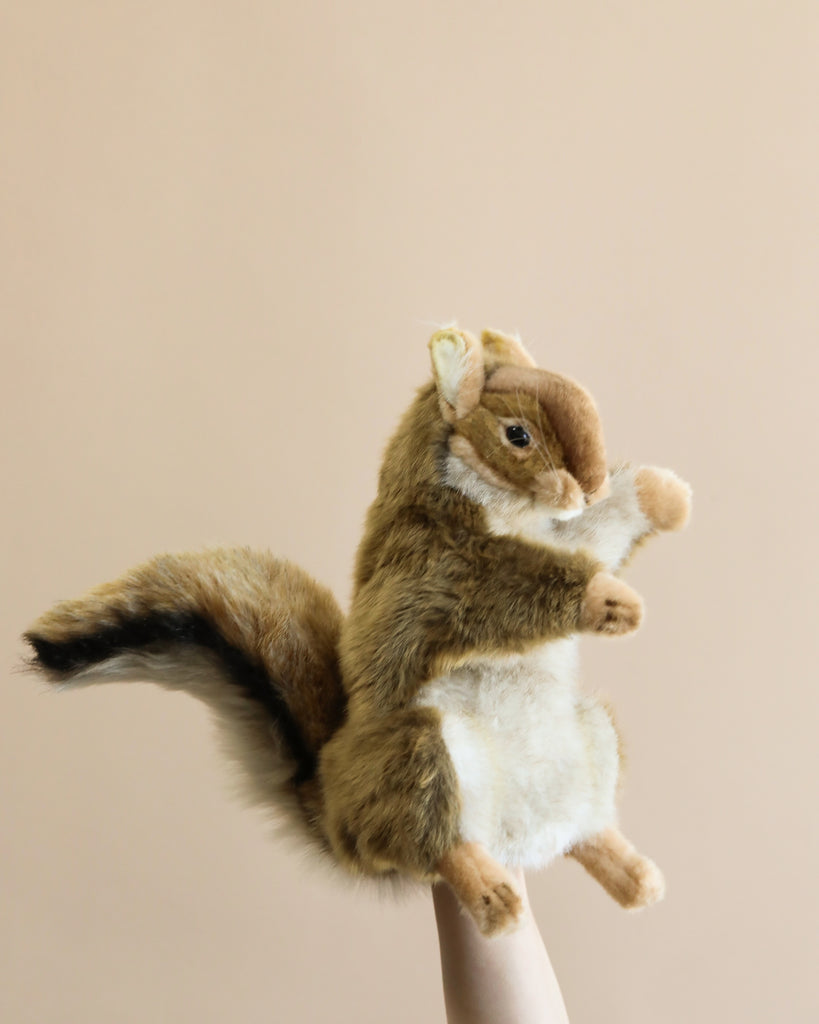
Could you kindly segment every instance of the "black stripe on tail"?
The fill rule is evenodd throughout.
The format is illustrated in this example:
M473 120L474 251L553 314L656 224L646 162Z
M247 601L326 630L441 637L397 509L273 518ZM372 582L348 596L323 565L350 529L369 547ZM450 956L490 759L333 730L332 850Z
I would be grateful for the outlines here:
M297 784L314 777L316 766L316 754L309 749L299 724L261 663L251 658L225 640L207 619L194 613L154 612L62 642L52 642L33 632L26 633L24 638L36 651L36 666L69 678L73 673L127 651L136 651L154 644L174 644L201 647L214 653L222 662L232 683L241 687L249 697L261 705L276 723L287 747L299 766L292 780Z

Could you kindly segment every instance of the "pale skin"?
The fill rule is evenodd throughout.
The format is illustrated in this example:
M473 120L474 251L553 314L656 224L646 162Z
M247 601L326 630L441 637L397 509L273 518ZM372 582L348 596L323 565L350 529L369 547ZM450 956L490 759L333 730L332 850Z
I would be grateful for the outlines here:
M433 885L433 898L439 939L447 1024L568 1024L568 1016L552 966L530 907L523 873L520 869L511 871L523 904L521 918L514 930L489 938L482 935L471 917L464 913L450 886L443 882Z

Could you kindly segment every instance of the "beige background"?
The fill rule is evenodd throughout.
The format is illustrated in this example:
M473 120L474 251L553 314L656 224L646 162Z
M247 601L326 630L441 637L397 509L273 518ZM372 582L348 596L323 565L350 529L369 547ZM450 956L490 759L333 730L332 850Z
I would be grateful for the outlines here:
M819 5L804 2L385 3L6 1L0 22L3 517L1 839L0 1017L11 1024L318 1021L442 1021L432 907L423 896L397 906L349 888L270 837L266 821L234 803L202 709L141 685L57 696L15 671L21 630L53 600L74 595L157 551L218 542L266 546L305 565L346 600L350 565L385 440L427 370L426 339L434 321L519 330L543 365L576 375L599 399L612 455L671 465L694 483L697 509L689 532L646 548L628 574L647 601L647 622L633 641L585 643L585 678L611 696L631 750L622 814L626 829L667 871L668 901L642 916L625 915L574 864L560 863L531 880L532 899L574 1021L631 1024L817 1019L816 408L819 236Z

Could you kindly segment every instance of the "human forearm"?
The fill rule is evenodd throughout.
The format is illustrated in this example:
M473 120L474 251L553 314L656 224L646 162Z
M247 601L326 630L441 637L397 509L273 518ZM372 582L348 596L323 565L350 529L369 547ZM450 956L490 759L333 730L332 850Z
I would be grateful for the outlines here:
M557 981L529 905L522 871L515 873L524 904L524 916L515 931L489 939L482 936L471 919L462 912L454 895L446 884L440 883L432 888L441 954L442 975L448 1024L568 1024L568 1018Z

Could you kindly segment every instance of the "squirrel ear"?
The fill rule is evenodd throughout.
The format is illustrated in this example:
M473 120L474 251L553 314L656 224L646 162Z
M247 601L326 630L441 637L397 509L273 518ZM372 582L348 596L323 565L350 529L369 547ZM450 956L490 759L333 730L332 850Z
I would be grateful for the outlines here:
M453 328L445 328L435 333L430 340L429 345L442 414L450 423L468 414L478 405L485 380L483 355L480 344L467 332Z
M532 367L536 366L535 361L524 347L519 338L506 335L494 330L488 329L483 331L481 338L484 354L484 360L487 373L501 365L511 365Z

